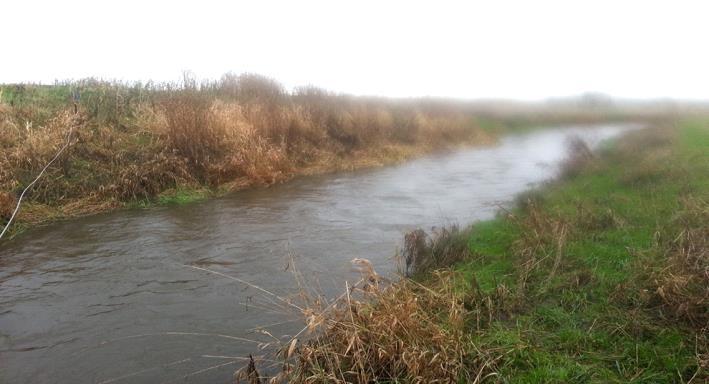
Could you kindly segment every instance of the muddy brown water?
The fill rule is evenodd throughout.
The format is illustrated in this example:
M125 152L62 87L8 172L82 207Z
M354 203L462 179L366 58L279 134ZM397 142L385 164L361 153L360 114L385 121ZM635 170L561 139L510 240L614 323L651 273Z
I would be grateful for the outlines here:
M261 345L240 338L266 343L272 339L253 328L264 327L277 338L293 334L303 326L296 317L276 305L277 300L229 278L184 266L191 265L223 273L258 285L285 297L295 290L290 258L312 286L332 297L344 287L344 281L357 279L349 261L357 257L370 259L381 273L394 273L392 257L406 230L492 218L499 204L506 204L518 193L554 176L566 152L568 137L577 134L592 145L636 127L625 125L550 128L503 138L499 145L425 157L398 166L333 175L303 178L270 188L240 192L226 197L188 205L111 213L63 222L33 231L0 245L0 383L227 383L248 354L266 354Z

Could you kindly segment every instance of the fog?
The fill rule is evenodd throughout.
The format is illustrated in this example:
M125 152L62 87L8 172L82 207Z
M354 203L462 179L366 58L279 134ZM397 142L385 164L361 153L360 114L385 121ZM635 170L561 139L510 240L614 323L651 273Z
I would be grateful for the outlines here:
M709 26L704 19L709 9L703 1L535 1L458 2L362 1L347 3L323 1L261 1L257 2L183 1L52 1L30 0L3 3L3 58L0 62L0 83L43 82L90 77L134 81L170 81L180 79L184 70L192 71L199 78L215 79L225 72L254 72L278 79L287 87L311 84L341 93L403 97L433 96L463 98L498 98L536 100L595 92L622 98L709 99L709 53L704 48Z

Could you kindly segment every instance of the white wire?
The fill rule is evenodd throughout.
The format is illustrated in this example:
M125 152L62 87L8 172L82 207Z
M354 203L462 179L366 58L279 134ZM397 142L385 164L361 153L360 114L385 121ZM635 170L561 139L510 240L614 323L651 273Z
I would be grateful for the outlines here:
M3 230L0 234L0 240L3 237L10 227L11 224L18 212L22 201L26 193L41 177L53 162L57 160L64 150L70 146L71 142L71 136L73 132L74 124L73 121L70 125L69 131L67 135L67 139L65 144L56 154L44 167L34 180L23 190L19 198L16 206L10 218L6 224Z

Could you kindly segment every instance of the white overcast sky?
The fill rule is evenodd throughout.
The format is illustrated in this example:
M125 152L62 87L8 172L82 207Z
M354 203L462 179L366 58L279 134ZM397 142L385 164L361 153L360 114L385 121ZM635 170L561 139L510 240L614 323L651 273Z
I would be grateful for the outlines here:
M70 0L64 1L0 0L0 82L49 82L93 76L105 79L179 81L184 70L191 70L199 78L218 78L223 72L255 72L277 79L287 87L310 84L345 93L393 96L445 96L467 98L505 98L528 99L573 95L589 91L606 93L614 96L641 98L668 97L687 99L709 99L709 1L597 1L367 1L232 1Z

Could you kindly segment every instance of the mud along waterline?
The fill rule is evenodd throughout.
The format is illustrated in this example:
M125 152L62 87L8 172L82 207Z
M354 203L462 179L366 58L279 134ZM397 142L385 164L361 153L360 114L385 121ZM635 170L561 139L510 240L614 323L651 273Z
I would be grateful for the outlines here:
M267 342L269 338L253 330L261 325L277 336L295 332L303 325L255 289L217 275L187 267L198 266L246 280L278 294L288 295L296 289L288 259L294 257L297 267L313 286L332 295L343 287L345 279L356 279L349 262L356 257L371 259L380 272L393 272L392 258L405 230L468 222L492 217L497 207L537 182L553 177L566 153L566 140L577 134L593 145L632 127L608 124L602 126L552 128L504 138L499 145L431 156L393 167L342 174L302 178L272 188L239 192L226 197L197 204L105 214L64 222L30 232L0 246L0 381L10 383L43 383L186 382L205 383L228 382L241 361L228 358L258 354L259 345L244 339Z

